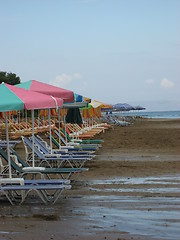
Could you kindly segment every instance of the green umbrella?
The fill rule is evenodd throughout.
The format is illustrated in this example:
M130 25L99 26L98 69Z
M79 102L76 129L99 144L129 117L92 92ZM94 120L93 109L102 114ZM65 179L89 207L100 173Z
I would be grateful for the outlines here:
M67 123L73 123L82 124L82 118L80 113L79 108L69 108L67 113L66 120Z

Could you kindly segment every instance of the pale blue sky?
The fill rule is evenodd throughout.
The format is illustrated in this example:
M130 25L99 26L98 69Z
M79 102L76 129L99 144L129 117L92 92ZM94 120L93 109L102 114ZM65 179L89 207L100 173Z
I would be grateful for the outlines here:
M87 97L109 103L125 102L144 105L149 110L180 109L180 0L0 0L0 27L1 31L0 40L0 70L17 73L23 81L34 79L72 90Z

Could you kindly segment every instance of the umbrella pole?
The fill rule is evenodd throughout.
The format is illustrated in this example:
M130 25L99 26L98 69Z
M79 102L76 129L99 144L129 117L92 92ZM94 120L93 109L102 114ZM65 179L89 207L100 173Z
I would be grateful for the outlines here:
M10 153L9 144L9 140L8 127L7 116L7 112L5 112L5 120L6 134L7 148L8 161L9 171L9 178L12 178L11 165Z
M74 122L73 124L73 143L74 141Z
M65 126L64 124L65 128L65 134L66 146L67 144L67 136L66 129L66 125L65 112L65 107L64 110L64 122Z
M77 123L76 125L76 141L77 139Z
M50 109L48 109L48 113L49 125L50 141L50 145L51 153L52 155L52 141L51 128L51 124L50 113Z
M38 128L40 124L39 119L39 108L38 111Z
M61 149L61 140L60 136L61 132L60 125L60 108L58 108L58 115L59 129L59 149Z
M28 128L27 117L27 110L25 110L25 114L26 122L26 130Z
M34 152L34 110L32 110L31 114L32 112L32 165L34 169L35 166Z

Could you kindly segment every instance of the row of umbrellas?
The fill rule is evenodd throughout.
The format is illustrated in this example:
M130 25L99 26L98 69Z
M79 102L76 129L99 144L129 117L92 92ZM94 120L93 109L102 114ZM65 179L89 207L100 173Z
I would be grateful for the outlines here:
M32 134L34 137L34 110L39 109L48 109L49 117L49 122L50 123L50 109L54 108L58 109L63 106L69 108L66 118L66 122L77 123L82 123L81 115L78 108L83 106L87 109L94 108L98 108L115 109L120 111L139 110L144 109L140 107L133 107L128 104L115 104L114 106L105 104L101 102L95 100L90 102L90 99L84 98L80 95L76 94L72 91L50 85L45 83L39 82L35 80L31 80L14 86L4 83L0 84L0 111L5 113L6 134L7 146L7 152L9 163L9 176L11 179L11 166L10 161L9 142L8 131L7 116L7 112L11 111L24 110L32 110ZM49 125L50 139L50 145L51 143L51 123ZM34 150L33 152L33 159L34 161ZM80 104L84 101L85 104ZM33 167L35 167L34 164L33 160Z

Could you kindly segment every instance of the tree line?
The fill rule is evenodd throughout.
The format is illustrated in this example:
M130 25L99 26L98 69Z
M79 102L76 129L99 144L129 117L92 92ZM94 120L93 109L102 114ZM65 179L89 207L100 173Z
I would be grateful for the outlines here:
M21 80L19 76L18 76L14 73L10 72L0 71L0 84L3 82L11 85L15 85L21 83Z

